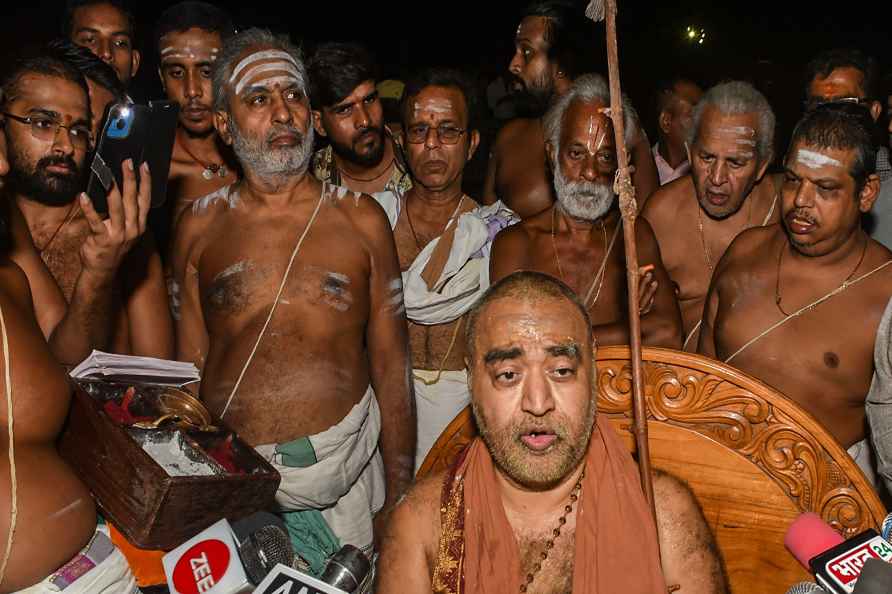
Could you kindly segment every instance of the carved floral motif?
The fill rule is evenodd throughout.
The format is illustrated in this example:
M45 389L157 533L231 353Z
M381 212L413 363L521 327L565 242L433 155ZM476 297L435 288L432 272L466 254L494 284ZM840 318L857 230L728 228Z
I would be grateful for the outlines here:
M869 506L828 450L807 430L782 410L752 391L692 366L645 361L645 394L650 418L695 431L720 443L759 466L803 511L814 510L829 524L849 537L877 524ZM631 367L627 358L598 360L599 409L610 416L631 418Z

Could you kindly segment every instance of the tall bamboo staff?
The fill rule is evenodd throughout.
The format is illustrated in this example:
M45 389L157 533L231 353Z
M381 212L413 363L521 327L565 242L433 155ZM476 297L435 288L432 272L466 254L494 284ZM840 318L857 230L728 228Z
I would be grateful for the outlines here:
M616 177L614 189L618 196L623 225L627 278L631 352L634 428L642 488L655 516L652 478L648 440L647 409L644 392L639 303L638 297L639 285L638 259L635 229L638 208L629 168L629 161L624 136L624 119L618 62L616 19L617 8L616 0L591 0L585 14L596 23L606 19L607 53L610 94L610 116L612 120L619 166Z

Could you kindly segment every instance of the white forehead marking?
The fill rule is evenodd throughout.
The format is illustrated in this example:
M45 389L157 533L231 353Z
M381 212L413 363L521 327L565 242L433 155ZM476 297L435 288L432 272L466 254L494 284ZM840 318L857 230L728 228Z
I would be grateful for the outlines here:
M447 114L452 112L452 102L444 99L428 99L423 104L416 101L414 104L416 118L422 110L427 110L439 114Z
M289 62L297 68L297 63L293 57L286 52L279 50L265 50L250 54L241 60L236 66L230 78L229 83L232 84L241 72L241 71L254 62L276 58Z
M717 130L721 133L730 134L744 135L754 137L755 135L755 131L753 128L745 126L733 126L731 127L722 127Z
M835 159L821 153L805 149L800 149L797 153L797 162L811 169L818 169L825 166L834 166L841 167L842 163Z
M195 48L188 46L168 46L161 50L161 62L171 59L197 59L206 58L211 62L215 61L218 53L218 48L212 48L210 51L203 48Z
M250 84L255 84L259 82L268 82L273 79L280 83L284 81L295 82L300 86L303 82L300 74L292 62L276 61L252 67L247 70L236 86L235 91L236 95L240 94L244 88ZM287 75L280 74L277 76L258 77L265 72L287 73Z
M164 48L161 51L161 55L162 57L178 49L172 46L169 46Z

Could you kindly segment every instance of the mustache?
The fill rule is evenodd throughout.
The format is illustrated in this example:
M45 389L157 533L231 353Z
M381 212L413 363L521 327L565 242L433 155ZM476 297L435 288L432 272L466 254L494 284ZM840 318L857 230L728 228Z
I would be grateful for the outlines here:
M569 182L566 186L567 191L578 196L593 196L600 192L605 188L612 192L612 187L607 184L585 181Z
M76 163L71 156L50 156L40 159L37 163L35 169L39 171L55 165L63 165L68 167L73 171L70 175L74 176L79 174L79 169ZM53 173L49 175L58 176L65 174L62 174Z
M785 216L788 221L796 218L801 219L806 221L810 224L816 224L817 222L813 216L809 213L803 209L796 209Z
M267 143L272 142L273 139L283 134L291 134L297 137L299 143L303 143L305 139L305 135L300 130L294 126L290 126L285 124L275 124L267 134L266 139Z

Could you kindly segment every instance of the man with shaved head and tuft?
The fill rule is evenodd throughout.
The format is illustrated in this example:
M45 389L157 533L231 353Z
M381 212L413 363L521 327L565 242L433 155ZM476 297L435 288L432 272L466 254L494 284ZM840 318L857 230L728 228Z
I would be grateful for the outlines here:
M388 218L371 197L319 182L308 171L314 142L306 74L300 51L287 40L260 29L248 29L227 40L213 66L214 122L223 142L231 146L245 175L241 181L195 201L178 222L173 254L174 275L182 296L177 331L179 359L195 362L203 372L200 394L205 403L278 468L283 479L276 497L296 549L314 574L320 573L328 557L346 543L372 553L374 520L378 525L412 480L415 442L415 422L400 272Z
M396 510L382 547L378 591L417 594L436 592L503 592L599 594L665 594L678 589L687 594L721 594L727 591L711 533L690 491L678 480L659 472L655 477L656 527L643 495L634 462L607 419L597 415L595 343L587 310L571 289L557 279L538 272L515 272L489 288L468 314L465 350L473 412L481 435L469 444L451 469L433 474L417 483Z

